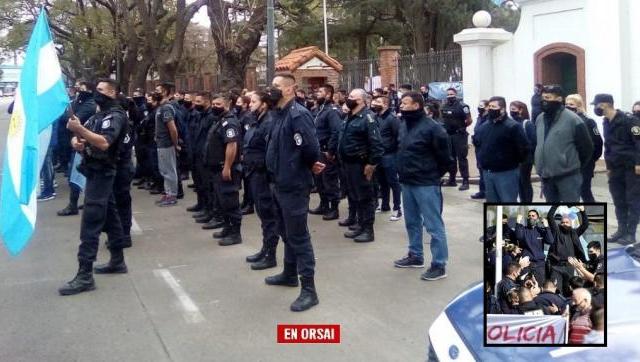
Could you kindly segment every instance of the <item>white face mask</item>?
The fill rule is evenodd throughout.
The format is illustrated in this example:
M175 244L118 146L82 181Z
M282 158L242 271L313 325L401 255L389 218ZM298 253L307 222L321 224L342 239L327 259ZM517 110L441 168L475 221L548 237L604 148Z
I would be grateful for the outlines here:
M401 99L403 95L403 92L400 92L399 90L398 94L398 98Z

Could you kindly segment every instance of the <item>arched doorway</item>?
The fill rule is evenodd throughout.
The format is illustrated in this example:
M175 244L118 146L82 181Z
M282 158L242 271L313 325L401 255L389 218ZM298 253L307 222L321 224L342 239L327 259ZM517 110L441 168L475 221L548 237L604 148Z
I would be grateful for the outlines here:
M585 54L584 49L569 43L554 43L546 46L537 51L534 56L535 82L543 84L560 84L570 94L579 92L585 100Z

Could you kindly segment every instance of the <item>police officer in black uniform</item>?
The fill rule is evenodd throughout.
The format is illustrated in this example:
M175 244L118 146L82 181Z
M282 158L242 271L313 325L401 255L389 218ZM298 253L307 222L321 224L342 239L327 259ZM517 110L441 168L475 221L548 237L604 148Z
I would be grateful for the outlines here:
M339 215L338 207L340 200L339 169L336 158L338 134L342 123L340 110L333 102L334 87L328 84L324 84L317 90L317 99L319 106L314 122L321 152L321 160L326 166L323 172L315 177L315 182L320 198L320 205L316 208L308 212L315 215L323 215L323 220L333 220L338 219Z
M468 152L468 134L466 129L472 122L469 107L457 98L457 90L450 87L447 91L447 100L441 109L441 112L446 130L450 137L453 157L455 162L452 165L450 172L448 182L443 186L457 186L456 181L456 175L459 167L463 181L459 190L469 190L469 170L467 158Z
M242 178L242 169L240 164L241 146L241 135L239 122L234 114L229 111L231 100L223 95L214 95L212 99L212 112L221 119L209 129L207 140L207 146L210 151L208 155L212 158L210 162L213 167L213 180L215 196L223 221L216 226L224 228L220 231L214 232L213 237L220 240L218 245L225 246L242 243L240 231L242 217L239 200L239 191Z
M605 149L604 153L609 183L609 189L614 203L616 216L618 223L618 230L607 240L624 245L636 243L636 231L640 218L640 120L614 108L614 101L612 96L608 94L597 94L592 103L595 107L594 112L597 116L604 117L604 143Z
M352 238L357 242L369 242L374 241L374 235L373 226L375 217L376 197L373 184L373 177L377 164L381 161L384 151L380 134L375 117L367 107L365 102L367 94L363 89L355 89L350 94L346 103L351 112L343 126L339 137L338 152L344 168L347 182L347 191L351 200L356 204L356 211L359 228L345 232L344 237Z
M267 139L273 124L270 113L271 105L269 94L264 91L258 91L251 95L250 104L250 111L256 115L256 122L250 125L245 133L243 151L243 171L247 178L249 190L254 197L255 207L261 222L262 234L262 248L258 253L248 256L245 260L250 263L253 270L261 270L277 266L276 257L276 250L278 239L278 217L268 179L266 165Z
M119 145L123 140L127 132L128 123L126 114L117 101L118 85L113 79L103 79L98 82L94 100L99 107L100 112L90 118L83 127L78 118L74 116L69 120L67 125L68 129L76 135L72 140L72 145L76 150L84 153L84 158L80 168L87 178L85 190L85 204L82 217L80 236L81 242L78 253L79 269L76 277L58 290L61 295L71 295L95 289L92 270L92 264L96 259L99 243L100 233L105 229L109 237L109 248L111 253L122 253L123 232L113 193L113 186L115 177Z
M309 197L313 179L312 174L321 173L325 165L317 161L320 159L319 143L316 137L312 117L308 110L295 101L295 78L287 74L276 76L269 91L272 103L277 107L272 113L273 123L267 142L266 164L278 215L278 223L279 233L285 244L283 273L265 278L265 284L298 287L298 274L302 285L300 294L290 307L291 311L304 311L319 303L314 283L315 259L307 222Z
M213 115L210 105L211 94L205 91L197 93L194 100L194 109L190 120L191 130L192 158L191 163L193 166L192 176L193 174L194 187L197 197L197 204L186 209L190 212L195 212L194 217L200 223L208 223L214 217L208 207L210 204L208 199L209 195L206 188L207 182L205 178L206 172L204 169L204 158L203 151L205 147L208 131L218 118Z

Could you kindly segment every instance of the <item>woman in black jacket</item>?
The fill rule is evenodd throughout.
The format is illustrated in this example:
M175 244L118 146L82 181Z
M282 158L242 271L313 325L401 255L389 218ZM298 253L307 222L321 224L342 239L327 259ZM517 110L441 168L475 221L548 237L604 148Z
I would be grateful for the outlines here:
M526 138L529 144L529 153L525 161L520 164L520 175L519 196L520 202L532 202L533 196L533 190L531 180L531 175L533 164L535 150L537 141L536 136L536 131L534 121L530 120L528 109L526 104L520 101L514 101L510 103L510 116L517 122L521 124L524 129Z

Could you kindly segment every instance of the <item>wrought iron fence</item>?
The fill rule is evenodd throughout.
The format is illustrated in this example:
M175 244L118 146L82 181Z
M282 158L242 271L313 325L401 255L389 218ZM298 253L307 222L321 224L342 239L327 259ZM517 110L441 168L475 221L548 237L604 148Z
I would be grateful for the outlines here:
M398 79L397 84L410 84L417 86L434 82L453 82L462 81L462 61L461 50L456 49L454 50L433 51L428 53L408 55L401 56L398 60Z
M367 90L371 90L382 85L379 84L379 71L379 63L378 59L366 59L362 60L342 61L343 70L340 76L340 87L344 89L364 88Z
M422 54L401 55L397 60L397 77L392 82L398 86L402 84L411 84L415 87L433 82L455 82L462 81L462 58L460 48L451 50L434 51ZM342 61L343 69L340 78L340 87L347 89L351 89L359 87L363 87L368 90L376 87L387 86L379 84L379 78L375 78L379 75L379 63L378 59Z

